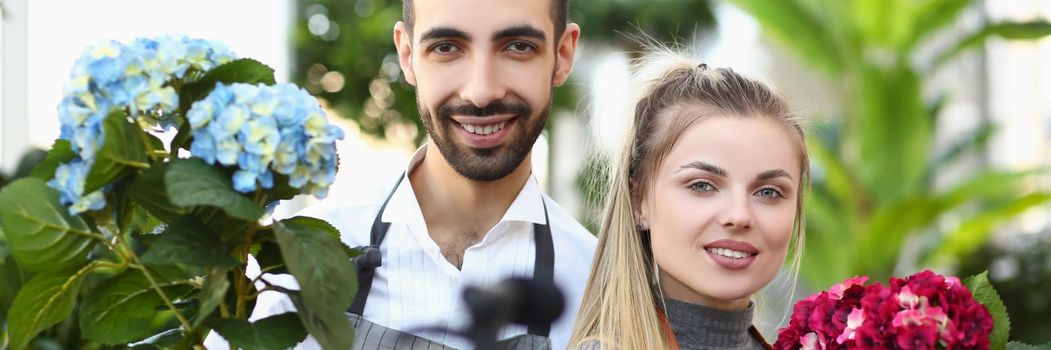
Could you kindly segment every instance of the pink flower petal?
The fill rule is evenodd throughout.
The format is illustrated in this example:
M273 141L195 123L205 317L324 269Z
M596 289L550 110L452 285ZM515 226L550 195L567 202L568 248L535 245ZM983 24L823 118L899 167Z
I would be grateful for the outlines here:
M868 276L855 277L846 279L841 283L835 285L831 287L828 291L831 299L837 300L841 300L843 296L844 291L855 285L862 285L868 280Z
M863 310L855 307L847 317L847 325L843 332L837 337L836 341L838 344L842 344L849 340L853 340L856 334L856 330L864 323L865 317Z
M823 338L814 332L810 332L800 337L800 343L802 346L802 350L826 350L826 344Z
M920 301L919 297L913 293L909 286L903 286L897 297L897 298L902 308L911 309L916 308Z

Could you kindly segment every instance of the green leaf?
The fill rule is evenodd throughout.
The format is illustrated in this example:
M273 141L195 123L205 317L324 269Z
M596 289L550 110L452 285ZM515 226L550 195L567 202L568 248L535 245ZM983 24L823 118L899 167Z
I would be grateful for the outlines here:
M168 196L167 188L165 180L165 175L170 167L170 163L158 163L138 176L129 186L128 194L130 198L147 210L153 215L159 219L167 223L171 223L188 211L172 203Z
M237 218L250 221L259 219L264 213L264 209L242 194L233 190L231 179L219 170L197 159L174 160L165 176L168 197L174 205L185 207L190 207L198 205L205 205L220 208L228 214Z
M865 274L875 279L887 279L896 264L901 246L909 235L932 224L937 217L944 212L932 205L931 198L925 195L918 195L900 202L888 203L877 208L870 220L861 232L859 241L851 258L852 265L851 269L852 273Z
M192 137L192 132L191 127L189 123L185 121L180 121L176 134L172 141L171 145L171 149L175 150L178 149L190 149L190 141ZM185 113L189 107L189 104L187 104L187 109L182 109L183 113Z
M767 33L796 53L800 57L808 61L818 68L835 75L843 71L846 64L844 55L840 54L841 48L837 46L839 43L830 32L840 28L830 27L796 1L788 0L775 1L759 0L732 0L731 3L739 7L756 18L762 25Z
M966 50L980 46L985 43L988 38L993 37L998 37L1010 40L1029 40L1038 39L1051 34L1051 23L1043 21L1035 21L1031 22L1005 22L989 24L984 27L980 30L962 39L958 42L950 49L938 57L933 65L932 71L940 67Z
M87 263L87 256L94 245L96 239L102 239L101 235L93 233L79 216L70 216L67 209L59 203L59 195L57 191L47 186L43 180L32 178L23 178L3 188L0 192L0 217L12 252L22 267L34 271L56 271L79 267Z
M979 274L968 278L964 281L964 285L970 290L976 301L977 301L986 307L993 319L993 329L990 335L990 350L1001 350L1005 349L1007 343L1010 326L1010 320L1005 307L999 295L989 282L988 277L988 272L986 271Z
M895 48L902 47L909 40L909 33L913 32L910 9L912 0L855 0L850 2L853 7L850 13L853 25L856 26L861 35L860 39L870 47L877 48Z
M961 12L969 6L975 3L971 0L931 0L920 3L912 12L912 17L914 30L910 33L910 37L905 48L908 52L924 38L958 19Z
M816 139L820 136L812 135L807 141L807 146L814 163L822 168L824 173L824 177L821 185L827 188L828 192L841 203L847 205L846 210L852 210L850 206L856 203L859 190L854 175L850 172L842 159L828 146L822 140Z
M1017 341L1011 341L1007 343L1006 349L1009 350L1051 350L1051 342L1040 345L1031 345L1027 344Z
M995 207L985 209L981 212L963 221L958 228L945 236L944 240L932 254L930 258L937 258L943 256L965 256L977 249L988 240L989 235L996 226L1006 221L1016 217L1023 212L1051 201L1051 193L1043 192L1036 192L1027 194L1010 200L1006 203Z
M993 124L985 124L973 131L970 135L962 136L952 145L945 151L933 158L933 165L930 169L931 173L945 168L960 158L960 156L971 152L976 152L984 149L994 133L996 129ZM933 174L928 174L928 178L933 178Z
M243 320L231 319L221 319L214 322L214 329L234 346L242 349L281 350L289 348L305 339L307 332L296 313L289 312L262 319L252 323Z
M891 69L870 66L865 68L862 76L858 111L862 113L858 117L856 129L859 146L859 158L864 160L855 165L860 171L859 176L875 207L907 199L912 195L922 192L929 162L929 154L933 140L933 127L922 100L921 81L912 69L904 66Z
M146 264L166 265L175 264L185 264L203 267L235 268L242 264L231 257L227 249L220 240L218 235L193 216L184 216L168 226L160 236L159 240L141 257L141 261Z
M282 258L280 248L275 241L265 241L260 243L260 250L254 255L262 271L269 273L276 274L289 273Z
M53 178L56 170L60 164L70 161L76 157L76 153L72 151L70 141L60 139L55 141L52 147L47 153L45 159L36 165L31 172L29 176L47 181Z
M144 141L144 132L135 124L128 121L125 113L121 110L116 110L107 116L103 123L103 131L105 138L103 145L97 152L95 161L90 170L85 181L84 190L85 194L93 192L106 185L115 181L137 169L145 169L149 167L147 154Z
M197 297L200 302L199 311L197 317L194 322L195 327L207 319L212 312L219 306L225 295L230 285L230 283L226 276L229 270L222 268L214 268L209 270L201 290Z
M184 340L184 336L180 328L176 328L167 330L149 337L139 342L128 344L130 349L139 350L156 350L169 349Z
M11 307L18 292L21 288L26 278L25 274L19 267L13 257L2 253L7 249L3 242L0 242L0 324L3 324L6 319L7 313Z
M350 304L357 288L356 274L348 256L344 251L341 243L328 228L332 226L320 220L306 217L295 217L274 224L274 231L286 265L301 287L303 307L296 306L301 314L301 319L306 327L324 348L342 349L349 348L353 342L352 327L343 312Z
M90 264L75 273L70 272L62 273L48 273L35 275L19 292L9 312L8 327L11 349L19 350L25 348L34 337L42 331L68 318L73 311L79 286L86 274L95 268L96 264Z
M180 92L180 110L186 113L190 108L193 102L203 99L212 91L217 83L229 84L238 83L256 84L260 83L270 85L275 85L274 70L261 62L252 59L244 58L229 62L209 70L199 79L184 85Z
M1026 180L1040 174L1040 170L1030 170L1026 171L985 171L974 175L960 183L937 194L936 201L938 206L947 210L953 209L967 203L972 203L976 201L1001 201L1005 199L1015 198L1024 191L1023 187Z
M814 285L829 285L840 282L843 276L849 274L850 264L842 263L851 259L856 245L854 235L857 231L852 228L854 224L847 220L848 216L844 205L833 199L815 186L805 197L806 215L806 236L800 272L808 282Z
M143 272L137 269L129 269L89 292L83 301L79 311L79 323L83 338L107 344L125 343L145 337L151 331L151 323L159 307L164 307L164 302ZM163 292L171 298L184 292L190 287L177 280L177 273L169 273L159 270L150 270L151 274Z

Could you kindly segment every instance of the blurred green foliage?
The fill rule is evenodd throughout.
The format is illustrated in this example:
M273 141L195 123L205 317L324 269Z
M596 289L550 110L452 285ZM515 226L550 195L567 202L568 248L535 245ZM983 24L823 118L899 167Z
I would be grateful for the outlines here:
M960 275L968 275L992 268L991 282L1003 300L1010 316L1011 328L1010 338L1032 344L1042 344L1051 342L1051 333L1047 332L1048 328L1048 315L1051 315L1051 299L1048 292L1051 288L1051 229L1038 234L1016 236L1007 244L995 246L987 245L979 249L960 265Z
M942 189L934 187L934 176L967 155L982 155L994 126L983 125L942 153L936 153L932 143L946 97L945 92L926 99L927 83L942 66L970 48L981 47L988 38L1035 39L1051 33L1051 25L1044 22L1018 23L985 23L981 28L961 37L930 60L919 54L933 37L959 26L961 14L981 2L969 0L781 0L733 0L729 1L757 18L769 37L831 80L843 101L842 119L811 132L808 143L814 168L813 186L807 197L807 240L801 275L816 288L831 285L849 276L864 274L882 281L894 272L904 244L911 235L928 233L933 243L922 247L920 265L958 261L984 245L994 227L1050 200L1051 193L1037 191L1032 187L1033 173L989 169L967 174L961 181ZM936 225L945 218L959 219L959 224L947 228Z
M293 30L294 66L291 80L327 101L341 115L354 121L364 133L383 138L422 141L426 134L417 112L413 88L402 79L393 42L392 31L394 23L401 19L402 2L398 0L298 0L296 4L295 25ZM638 46L627 37L640 30L660 40L669 40L690 34L697 28L704 28L713 24L713 16L707 0L577 0L571 2L570 20L579 23L582 28L581 45L603 44L634 51ZM556 90L553 109L575 109L583 92L575 90L576 84L570 83Z

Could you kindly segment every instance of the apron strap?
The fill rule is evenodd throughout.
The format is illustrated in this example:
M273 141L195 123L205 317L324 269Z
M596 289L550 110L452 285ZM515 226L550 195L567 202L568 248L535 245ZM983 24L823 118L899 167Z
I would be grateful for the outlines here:
M545 217L545 224L540 224L534 223L535 258L533 280L539 284L549 285L554 286L554 253L552 237L550 229L550 221L545 203L541 194L541 201L543 205ZM530 325L527 333L543 337L548 337L550 332L550 324L545 324L541 325Z
M371 231L370 245L356 248L364 253L352 260L357 270L358 286L353 302L347 312L352 314L362 316L375 274L375 269L382 265L382 255L379 247L382 243L389 229L390 223L382 222L383 213L394 193L406 176L403 173L380 208L374 220ZM535 257L533 278L535 282L554 285L554 251L549 218L546 204L541 194L541 201L544 209L545 219L545 224L533 224L535 251ZM548 337L550 332L550 324L544 325L533 325L528 328L528 333L543 337Z
M359 284L353 302L347 312L357 315L363 315L363 311L369 294L374 277L375 269L382 265L382 255L379 247L385 237L391 223L382 222L382 217L386 207L395 192L405 177L404 172L398 180L380 208L374 220L371 230L370 245L356 248L361 250L363 254L351 260L356 268L358 282Z

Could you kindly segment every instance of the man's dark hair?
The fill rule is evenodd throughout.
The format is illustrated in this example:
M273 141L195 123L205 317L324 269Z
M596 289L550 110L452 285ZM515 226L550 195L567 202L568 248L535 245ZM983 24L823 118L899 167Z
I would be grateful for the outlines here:
M552 17L555 28L553 41L556 46L560 38L563 33L568 22L569 0L550 0L552 3ZM413 32L414 18L413 0L403 0L403 20L411 37Z

